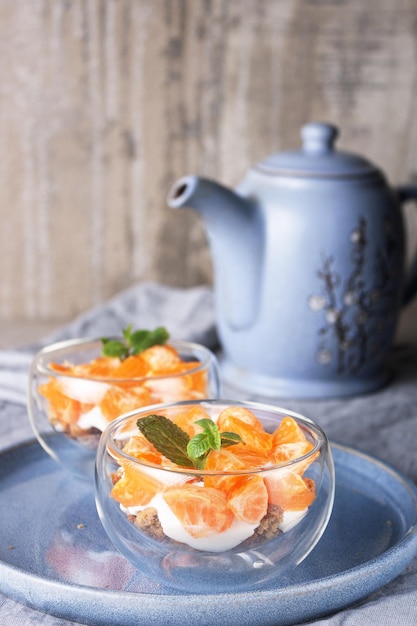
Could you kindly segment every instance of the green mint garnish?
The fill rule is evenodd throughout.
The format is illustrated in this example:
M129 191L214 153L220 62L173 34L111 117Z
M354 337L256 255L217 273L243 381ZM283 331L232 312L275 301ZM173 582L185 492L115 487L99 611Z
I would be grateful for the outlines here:
M227 447L243 442L241 438L238 434L231 432L222 432L221 435L221 447Z
M211 450L217 450L242 442L241 437L237 434L228 432L220 433L216 424L210 418L198 420L195 422L202 427L203 431L190 438L188 434L166 417L162 415L153 414L137 420L137 425L140 431L154 446L158 451L171 461L178 465L203 470L208 455Z
M188 442L187 449L187 454L191 459L196 460L201 457L205 457L211 449L218 450L221 448L221 439L219 431L215 423L208 418L195 421L199 425L203 428L203 432L197 434Z
M127 357L129 350L123 343L119 341L106 338L101 338L102 344L102 355L109 357L117 357L123 359Z
M178 465L189 467L195 467L192 461L188 456L186 450L190 439L189 435L170 420L162 415L152 414L137 420L137 426L146 439L152 443L157 450L167 458Z
M107 338L105 337L101 338L102 344L102 356L117 357L121 359L125 359L129 356L139 354L145 350L155 345L164 345L169 338L169 334L164 327L159 327L152 331L148 330L137 330L132 332L131 324L123 330L124 341Z

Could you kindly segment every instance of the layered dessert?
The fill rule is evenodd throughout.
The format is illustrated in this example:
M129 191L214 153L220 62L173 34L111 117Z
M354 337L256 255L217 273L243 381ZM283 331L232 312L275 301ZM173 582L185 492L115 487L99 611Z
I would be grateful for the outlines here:
M51 373L46 382L38 387L39 394L46 400L45 407L49 420L56 430L64 432L70 436L78 438L101 433L109 423L124 413L152 404L205 398L208 394L208 371L196 360L183 360L178 350L167 342L168 334L163 328L152 331L135 331L146 335L148 339L135 349L130 345L134 340L135 334L126 328L123 335L131 341L124 341L103 339L103 349L100 355L86 363L50 362L47 367Z
M125 515L144 533L157 541L182 543L201 551L222 552L238 547L255 547L278 535L289 531L303 519L316 496L314 481L305 474L318 455L314 440L310 439L294 418L285 416L272 434L266 431L261 422L252 411L242 407L230 406L216 415L207 411L200 404L179 410L147 415L137 420L137 431L118 433L121 454L109 452L120 467L112 476L111 497L117 501Z

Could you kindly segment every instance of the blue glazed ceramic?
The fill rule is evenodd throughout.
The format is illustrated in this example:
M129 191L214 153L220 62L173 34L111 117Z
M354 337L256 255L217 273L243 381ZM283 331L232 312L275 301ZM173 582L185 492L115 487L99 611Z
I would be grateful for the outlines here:
M400 209L402 201L417 197L416 187L390 188L382 172L364 158L335 150L334 145L338 132L336 127L322 123L309 123L301 130L303 145L300 151L274 154L254 166L234 192L210 180L189 176L182 178L172 187L167 203L174 208L189 206L202 213L208 233L214 263L217 327L224 352L223 373L225 382L243 392L265 396L298 397L324 397L349 395L376 390L388 380L387 361L401 307L410 301L417 289L417 261L407 277L404 268L404 228Z
M185 626L239 626L253 624L257 626L291 626L329 614L362 600L394 579L408 566L417 553L417 489L406 478L379 461L348 448L332 445L335 464L336 484L335 504L329 524L321 540L307 558L286 578L254 591L221 593L216 595L196 593L192 585L187 593L176 591L142 575L113 547L102 528L95 508L93 487L88 481L78 480L53 461L35 441L0 453L0 501L2 505L0 520L0 591L22 603L50 614L92 626L163 626L178 624ZM4 616L0 609L0 624Z

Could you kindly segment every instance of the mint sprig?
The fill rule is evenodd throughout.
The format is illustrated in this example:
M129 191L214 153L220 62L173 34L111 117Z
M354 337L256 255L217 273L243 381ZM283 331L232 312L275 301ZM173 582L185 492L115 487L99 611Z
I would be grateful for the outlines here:
M148 330L137 330L132 332L132 328L129 324L122 332L124 341L103 337L101 338L102 346L102 355L109 357L117 357L123 360L129 356L139 354L145 350L155 345L164 345L169 337L168 331L163 327L158 327L152 331Z
M229 432L220 433L216 424L208 418L194 422L203 428L202 432L194 435L191 439L187 433L163 415L152 414L137 420L138 429L154 446L158 451L175 464L196 469L203 469L208 455L211 450L218 450L223 447L227 447L242 442L241 438L238 434Z

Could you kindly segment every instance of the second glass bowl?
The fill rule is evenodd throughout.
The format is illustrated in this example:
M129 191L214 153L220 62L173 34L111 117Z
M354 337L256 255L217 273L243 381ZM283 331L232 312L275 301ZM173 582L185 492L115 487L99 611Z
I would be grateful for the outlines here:
M310 420L290 411L267 405L220 400L175 403L129 413L110 424L101 437L96 462L96 503L101 522L114 546L143 573L160 583L189 593L215 593L255 589L285 575L308 555L322 536L332 511L335 481L332 457L326 436L320 428ZM191 436L202 427L194 421L206 418L217 423L220 432L240 434L243 442L209 452L204 465L197 468L180 466L164 457L139 431L136 420L143 418L155 428L156 421L162 422L166 418ZM183 445L174 432L163 440L175 446L174 457Z
M170 339L167 344L150 348L145 355L149 366L146 374L130 373L127 362L121 369L116 358L111 365L113 373L109 373L109 363L101 357L102 343L100 339L73 339L52 344L44 348L35 356L31 368L27 401L29 417L32 428L39 442L52 458L76 475L93 480L95 456L101 433L112 420L129 411L145 406L174 401L219 397L220 384L217 361L213 353L205 347L195 343Z

